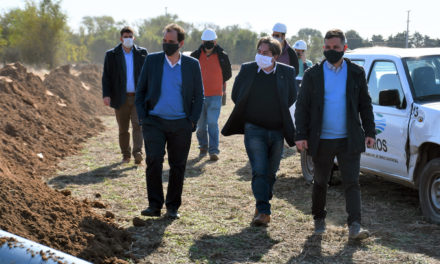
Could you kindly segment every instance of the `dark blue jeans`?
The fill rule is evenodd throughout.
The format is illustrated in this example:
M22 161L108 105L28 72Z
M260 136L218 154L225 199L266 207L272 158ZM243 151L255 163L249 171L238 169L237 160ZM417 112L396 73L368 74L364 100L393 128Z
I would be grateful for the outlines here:
M281 130L269 130L259 126L254 125L250 123L245 123L245 133L244 138L246 150L252 167L252 189L256 202L256 207L260 213L271 215L271 211L270 210L271 206L269 202L273 195L273 188L276 178L276 173L279 167L283 149L284 139L283 134Z

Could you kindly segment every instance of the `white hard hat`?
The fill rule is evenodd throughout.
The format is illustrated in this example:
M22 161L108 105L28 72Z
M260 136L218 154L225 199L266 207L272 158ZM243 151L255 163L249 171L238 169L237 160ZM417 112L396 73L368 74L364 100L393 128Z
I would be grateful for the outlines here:
M302 40L297 40L299 41L296 41L293 47L294 49L301 50L307 50L307 46L306 42Z
M285 33L287 32L287 28L285 24L280 23L276 23L273 27L273 30L271 31L276 32Z
M209 41L216 40L217 38L217 36L214 30L209 28L205 30L204 30L203 34L202 32L201 40L205 41Z

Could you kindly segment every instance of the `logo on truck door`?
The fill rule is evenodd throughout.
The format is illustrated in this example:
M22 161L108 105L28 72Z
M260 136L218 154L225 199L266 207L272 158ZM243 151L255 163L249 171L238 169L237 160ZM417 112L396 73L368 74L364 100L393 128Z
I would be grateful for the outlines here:
M377 136L384 132L386 127L386 121L383 115L378 113L375 113L376 119L375 117L375 122L376 134ZM387 152L388 148L387 147L387 141L384 139L376 138L375 145L374 143L373 149L380 151Z
M385 131L386 125L386 121L382 114L375 113L375 114L378 118L374 120L375 124L376 131L376 135L378 135Z

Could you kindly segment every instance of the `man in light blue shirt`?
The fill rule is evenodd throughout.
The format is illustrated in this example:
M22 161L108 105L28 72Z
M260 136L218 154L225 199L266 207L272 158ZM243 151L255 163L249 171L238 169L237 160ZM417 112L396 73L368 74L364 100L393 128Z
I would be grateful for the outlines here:
M139 164L143 161L142 152L142 145L143 141L141 128L139 124L134 102L135 98L135 86L144 61L148 53L144 48L134 45L134 31L129 27L124 27L120 33L120 39L121 43L113 49L106 52L102 82L104 104L115 109L115 113L119 129L119 143L123 158L121 162L126 163L130 162L131 155L133 155L135 160L135 164ZM129 132L130 120L132 125L132 132L133 148L131 153L130 142L130 134Z
M365 146L372 147L375 140L375 128L373 112L365 75L363 68L342 57L346 48L344 33L338 29L327 31L324 41L324 54L326 58L322 63L313 66L305 72L296 106L295 115L296 132L295 142L299 151L307 150L308 155L312 156L314 167L314 178L312 196L312 211L315 227L315 234L323 234L326 229L326 197L328 183L336 156L343 181L346 204L346 210L348 214L347 223L349 227L349 239L366 239L369 235L368 231L361 229L361 196L359 182L360 160L361 152L365 152Z

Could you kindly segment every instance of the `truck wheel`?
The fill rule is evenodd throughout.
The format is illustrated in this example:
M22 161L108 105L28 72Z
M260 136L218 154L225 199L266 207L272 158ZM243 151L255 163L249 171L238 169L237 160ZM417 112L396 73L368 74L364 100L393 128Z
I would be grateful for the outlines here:
M310 183L313 181L314 170L314 166L312 158L308 153L307 151L302 151L301 154L300 159L301 157L301 163L302 173L305 180Z
M420 180L419 189L419 195L420 203L423 214L429 221L433 223L440 224L440 158L436 158L428 162L422 172Z

